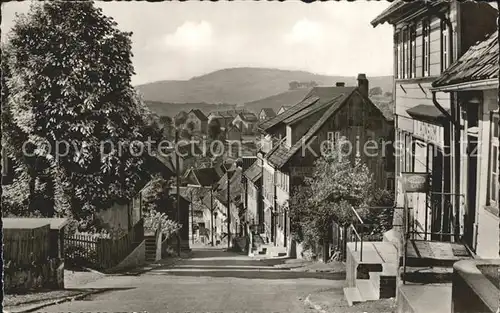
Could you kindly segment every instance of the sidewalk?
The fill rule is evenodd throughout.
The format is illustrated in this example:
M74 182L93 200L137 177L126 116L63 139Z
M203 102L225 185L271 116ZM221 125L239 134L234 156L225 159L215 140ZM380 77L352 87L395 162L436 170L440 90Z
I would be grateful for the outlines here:
M335 262L337 261L327 263L319 262L297 259L287 259L284 263L273 266L281 269L288 269L292 271L305 272L315 272L336 273L345 271L345 264L341 262Z
M343 289L330 289L328 290L322 290L308 295L304 302L305 305L313 309L319 313L391 313L395 312L396 304L394 299L384 299L373 301L369 301L356 304L350 307L344 298Z

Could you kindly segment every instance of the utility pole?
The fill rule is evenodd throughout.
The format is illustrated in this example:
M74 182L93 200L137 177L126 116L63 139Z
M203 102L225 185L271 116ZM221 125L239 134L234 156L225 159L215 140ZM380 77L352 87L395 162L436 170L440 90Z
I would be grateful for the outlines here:
M211 189L211 195L210 193L211 199L211 204L210 208L211 216L211 246L214 246L214 216L213 199L213 186Z
M175 145L174 150L176 169L176 191L177 213L177 222L181 225L182 225L181 221L180 206L180 179L179 158L178 153L177 148L178 150L177 144L179 140L179 135L177 127L175 130ZM177 233L177 251L179 257L181 253L181 245L180 230L178 230Z
M227 248L230 249L230 222L231 218L230 213L230 171L227 171L227 214Z
M192 243L194 244L195 241L194 236L194 210L193 195L193 191L191 188L191 231Z

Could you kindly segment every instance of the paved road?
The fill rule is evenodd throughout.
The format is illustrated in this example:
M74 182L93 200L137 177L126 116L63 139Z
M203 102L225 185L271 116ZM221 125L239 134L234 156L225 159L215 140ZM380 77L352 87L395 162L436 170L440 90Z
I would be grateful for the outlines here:
M342 291L344 280L339 275L322 273L303 273L277 269L272 266L282 260L257 260L234 253L213 249L195 249L191 258L182 260L172 267L159 267L140 276L120 276L106 277L85 287L129 287L129 289L109 292L94 296L90 299L64 303L42 309L43 312L174 312L178 313L195 312L267 313L274 312L311 312L304 305L303 301L308 294L318 290L335 287Z

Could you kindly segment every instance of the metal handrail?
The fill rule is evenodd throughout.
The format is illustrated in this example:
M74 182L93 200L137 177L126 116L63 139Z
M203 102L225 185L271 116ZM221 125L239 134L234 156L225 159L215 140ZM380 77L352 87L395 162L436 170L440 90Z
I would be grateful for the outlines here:
M356 236L355 245L355 251L357 251L357 243L359 238L360 244L360 262L364 261L363 260L363 237L366 226L375 225L373 224L366 224L357 211L353 206L349 206L354 213L359 223L358 225L362 228L360 232L359 233L355 226L353 222L349 226L349 228L353 230ZM361 209L388 209L390 208L397 209L397 207L395 203L394 205L390 206L377 206L361 207Z

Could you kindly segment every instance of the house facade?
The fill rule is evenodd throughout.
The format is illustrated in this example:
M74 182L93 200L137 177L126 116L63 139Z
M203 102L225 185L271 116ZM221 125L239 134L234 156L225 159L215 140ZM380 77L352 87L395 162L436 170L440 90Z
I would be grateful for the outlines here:
M461 173L467 170L465 160L461 157L460 130L462 123L461 114L455 94L432 89L431 84L459 57L464 54L470 46L496 30L496 19L497 11L487 3L467 2L428 1L416 2L396 1L371 22L374 27L386 22L394 26L394 83L393 90L395 109L396 174L398 178L395 188L398 207L407 205L412 213L414 229L422 233L421 238L429 240L450 240L450 235L464 234L469 247L473 246L474 223L470 217L474 215L471 197L467 198L463 186ZM430 179L429 193L410 193L405 201L401 175L405 172L418 172L429 173ZM464 222L464 216L468 216Z
M267 120L276 116L276 112L271 108L263 108L260 112L258 117L260 121L263 121Z
M460 110L460 124L464 126L460 131L460 138L462 150L461 159L462 164L460 186L464 193L467 206L466 214L463 221L465 228L474 230L463 234L466 240L471 243L471 247L480 258L500 258L497 238L499 238L499 209L498 205L499 191L498 162L499 118L497 98L498 94L498 34L496 30L484 40L474 45L439 77L432 85L434 91L449 93L456 100Z
M235 125L230 125L226 132L226 140L231 141L241 141L242 139L242 133L240 129Z
M202 111L198 109L192 109L187 115L186 123L185 124L188 130L196 132L205 134L207 133L208 125L208 119Z
M239 128L243 135L250 135L255 133L256 128L257 124L259 121L256 115L252 113L248 112L242 112L244 113L239 113L234 119L232 123L234 125Z
M288 201L295 187L304 183L304 177L312 176L315 160L321 156L323 143L336 141L341 137L346 137L355 146L364 147L369 142L381 142L381 148L376 154L368 155L359 150L352 153L352 159L358 154L374 175L377 186L384 189L392 187L394 178L393 171L392 154L384 151L383 142L390 141L393 131L392 114L376 106L368 97L369 83L364 74L359 74L357 87L347 87L342 83L338 83L336 87L315 87L302 101L280 115L260 125L263 136L263 142L259 158L262 165L262 177L263 217L266 233L271 242L278 246L287 247L289 252L292 247L288 209Z

